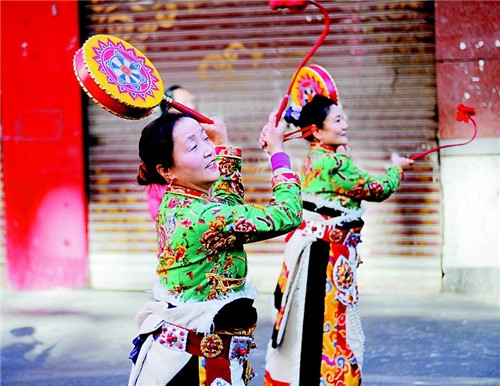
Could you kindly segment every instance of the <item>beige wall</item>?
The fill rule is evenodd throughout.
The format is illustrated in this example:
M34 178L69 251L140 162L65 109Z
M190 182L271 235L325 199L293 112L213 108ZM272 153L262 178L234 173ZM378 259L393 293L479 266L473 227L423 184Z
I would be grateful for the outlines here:
M500 210L499 198L500 184L500 116L497 109L500 104L500 38L498 34L498 20L500 16L499 1L449 1L437 0L435 4L437 102L438 112L440 145L462 142L471 136L473 129L472 123L456 122L456 106L461 103L475 108L477 113L474 118L478 127L478 136L473 142L465 146L444 149L441 153L441 177L443 200L443 250L442 254L443 290L467 293L479 293L486 296L499 294L500 270L500 230L499 226ZM462 21L455 24L457 18Z
M450 148L443 152L441 160L441 174L443 190L443 214L444 220L443 267L444 273L443 290L468 293L500 294L500 205L499 201L500 185L500 138L480 139L465 147Z

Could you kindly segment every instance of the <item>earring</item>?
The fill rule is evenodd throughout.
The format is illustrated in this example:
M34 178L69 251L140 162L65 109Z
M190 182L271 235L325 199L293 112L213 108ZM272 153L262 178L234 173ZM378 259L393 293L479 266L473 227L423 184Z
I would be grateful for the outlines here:
M173 182L174 178L170 173L167 173L167 174L163 176L167 183L167 189L171 189L170 188Z

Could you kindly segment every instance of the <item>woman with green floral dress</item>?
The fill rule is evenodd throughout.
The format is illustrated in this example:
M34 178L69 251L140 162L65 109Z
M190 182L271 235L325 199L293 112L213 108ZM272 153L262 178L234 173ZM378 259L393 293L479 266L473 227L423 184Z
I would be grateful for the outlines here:
M261 132L260 143L271 157L272 174L272 197L267 206L244 203L244 189L241 176L242 154L239 148L229 146L226 128L221 121L214 119L214 124L201 124L186 115L167 113L152 122L143 130L139 144L140 165L138 171L138 182L143 185L156 184L166 185L166 192L159 207L156 223L158 250L157 282L153 290L153 300L147 303L137 316L139 333L130 356L133 366L128 385L239 386L246 385L254 374L248 359L248 351L255 347L253 333L257 320L256 309L252 306L257 291L247 280L248 267L244 244L276 237L295 229L301 222L302 203L299 178L291 169L289 157L283 150L284 127L274 127L272 115Z
M310 149L301 171L303 199L303 223L287 239L284 261L275 294L276 320L266 359L265 385L294 386L338 385L345 386L360 385L364 338L357 309L358 293L356 282L356 272L360 261L355 248L360 241L360 232L363 225L361 204L363 200L380 202L388 198L395 192L403 178L403 170L409 167L414 161L392 154L392 164L383 176L376 176L357 168L347 153L347 124L344 120L340 108L330 98L316 94L313 99L302 108L298 116L290 109L285 119L303 129L310 144Z

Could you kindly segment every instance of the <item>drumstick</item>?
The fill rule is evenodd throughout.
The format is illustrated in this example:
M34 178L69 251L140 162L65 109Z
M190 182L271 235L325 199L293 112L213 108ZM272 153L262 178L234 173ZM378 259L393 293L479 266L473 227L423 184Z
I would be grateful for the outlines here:
M169 105L178 110L182 112L190 115L196 120L201 123L213 124L213 121L207 117L196 111L180 103L165 95L164 94L163 100Z

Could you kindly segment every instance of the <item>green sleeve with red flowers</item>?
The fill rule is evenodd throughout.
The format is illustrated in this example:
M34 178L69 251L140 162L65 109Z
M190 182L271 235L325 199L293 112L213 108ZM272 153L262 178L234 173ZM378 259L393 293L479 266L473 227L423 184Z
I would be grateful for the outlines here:
M220 178L214 185L211 193L212 201L227 205L240 207L228 209L228 218L236 218L237 225L233 224L228 230L235 233L239 239L246 243L268 239L288 232L290 226L298 226L300 222L302 207L300 199L300 178L290 170L285 169L280 173L274 174L271 182L274 195L266 207L259 205L243 203L244 187L241 174L242 160L241 148L226 146L219 146L215 148L216 158L220 173Z
M404 175L402 169L396 166L392 166L381 176L377 176L358 168L348 156L332 152L313 151L307 157L302 170L302 178L303 194L309 193L322 195L330 199L334 199L340 200L342 205L351 208L359 207L359 203L363 200L368 201L380 202L390 197L397 189Z
M228 146L217 146L215 149L216 160L220 174L220 178L214 185L211 192L212 197L216 201L230 205L242 204L244 199L244 187L241 176L242 160L242 152L240 148Z

